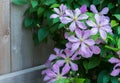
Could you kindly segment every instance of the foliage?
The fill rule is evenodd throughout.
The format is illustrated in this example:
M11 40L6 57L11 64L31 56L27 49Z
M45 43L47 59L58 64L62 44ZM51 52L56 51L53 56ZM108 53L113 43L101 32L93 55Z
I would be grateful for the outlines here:
M40 43L41 41L46 40L46 39L48 36L52 39L57 42L60 40L63 40L63 38L58 39L57 40L55 36L58 35L62 35L58 33L64 32L63 31L64 26L60 25L59 24L56 20L56 24L54 21L49 18L50 16L53 12L53 8L58 7L61 3L66 4L69 8L74 9L72 8L81 7L79 6L86 4L89 8L90 4L94 4L98 6L98 7L100 11L103 7L108 6L110 9L109 16L110 14L112 18L114 18L113 16L117 17L118 21L120 19L119 16L120 9L119 5L120 3L119 3L120 1L114 0L116 1L110 0L13 0L13 3L17 5L22 5L29 4L29 6L24 15L25 17L24 23L24 27L31 30L33 35L33 39L36 45ZM44 28L44 27L48 28L49 34L47 34L47 36L40 39L40 40L38 39L40 34L38 34L38 32L40 28ZM116 23L114 23L116 19L115 20L111 22L115 24L114 25L115 27ZM52 23L51 23L52 21L54 22ZM74 4L71 4L72 3Z

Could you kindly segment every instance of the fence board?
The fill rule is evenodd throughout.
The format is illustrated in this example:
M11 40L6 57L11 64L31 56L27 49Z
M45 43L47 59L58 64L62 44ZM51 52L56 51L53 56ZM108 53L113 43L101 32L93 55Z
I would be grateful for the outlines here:
M10 72L10 0L0 0L0 74L2 74Z
M45 43L43 43L39 46L34 46L32 38L31 32L22 28L22 22L24 17L23 14L27 7L25 6L16 6L11 3L12 0L0 0L0 74L3 74L18 71L18 72L21 70L36 66L44 63L51 52L52 50L53 44L51 40L49 40L47 44ZM4 79L5 80L0 80L0 83L36 83L43 83L41 80L41 78L40 71L34 71L32 72L27 73L29 74L24 74L17 76L12 77Z
M11 48L12 66L11 64L12 68L12 72L27 68L32 67L33 59L34 52L33 51L34 47L32 39L31 32L22 28L23 15L26 8L26 6L17 6L13 4L11 4Z
M17 76L13 77L11 77L4 79L0 80L0 83L45 83L47 82L43 82L43 75L42 77L40 73L41 73L40 69L39 71L35 71L28 73Z
M31 32L28 30L24 29L22 25L24 16L23 16L25 9L26 11L27 6L17 6L13 4L11 6L11 44L12 42L11 46L12 60L12 71L15 71L27 68L34 66L37 66L43 64L47 59L47 58L51 52L53 48L52 49L53 45L53 41L49 40L48 43L43 43L39 46L34 46L32 38L32 32Z
M44 64L47 60L49 56L53 51L54 44L52 40L48 39L48 41L49 42L45 43L44 42L40 44L40 45L35 47L34 52L33 60L34 60L33 64L37 66L41 64Z

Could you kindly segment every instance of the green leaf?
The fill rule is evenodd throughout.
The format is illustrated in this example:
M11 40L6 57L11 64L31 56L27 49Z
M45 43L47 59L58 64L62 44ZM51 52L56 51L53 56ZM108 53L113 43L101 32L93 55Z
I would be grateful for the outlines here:
M91 69L99 65L100 63L100 59L94 57L92 58L91 58L88 65L88 69Z
M78 3L81 5L87 4L85 5L89 6L90 5L90 1L88 0L79 0L81 1L78 0Z
M13 3L17 5L24 5L28 3L27 0L12 0Z
M55 8L61 6L58 4L54 4L49 7L51 8Z
M100 36L101 35L97 34L95 35L91 35L90 38L96 41Z
M110 54L106 56L106 60L108 61L109 59L113 57L113 56L114 55Z
M49 6L49 5L57 3L56 0L46 0L45 5Z
M72 0L67 0L67 4L70 5L72 5L70 4L74 1Z
M29 14L32 13L37 12L38 9L36 8L30 7Z
M111 83L119 83L118 80L118 78L116 77L111 77Z
M64 28L65 25L62 23L60 25L59 23L58 29Z
M31 0L31 4L34 9L38 4L38 1L35 0Z
M45 39L48 35L49 31L45 28L40 28L38 31L38 38L39 42L40 42Z
M90 83L90 79L85 79L84 83Z
M96 58L97 57L93 57L88 60L90 61L85 60L84 62L83 60L83 65L86 70L88 70L94 68L100 64L100 59Z
M59 18L55 18L54 20L53 18L53 24L58 23L60 21Z
M120 22L120 14L116 14L112 15L115 16Z
M88 64L89 62L85 60L84 62L83 60L83 65L86 70L90 69L88 68Z
M108 83L110 79L110 76L107 74L103 76L103 83Z
M89 18L88 19L93 21L94 23L95 21L94 15L96 15L94 13L86 12L86 14L87 14Z
M25 27L29 27L33 24L34 20L30 18L25 18L24 21L24 25Z
M93 0L93 4L96 5L100 4L100 1L102 0Z
M68 32L69 37L70 36L75 34L75 32L70 32L72 31Z
M118 34L120 34L120 26L118 26L117 29Z
M97 83L108 83L110 79L109 73L105 70L104 70L100 72L98 76Z
M119 49L120 47L120 37L117 42L117 45Z
M65 78L63 78L61 79L54 82L55 83L70 83L70 80Z
M43 7L39 7L38 11L37 9L37 14L38 16L42 16L43 12L44 14L45 9Z
M50 28L50 33L54 33L58 30L58 26L59 24L58 23L54 25Z
M97 81L97 83L103 83L103 76L108 73L104 70L105 71L101 71L98 76Z
M118 4L120 4L120 0L118 0Z
M47 1L45 0L40 0L41 3L45 3Z
M67 0L60 0L61 3L65 2Z
M109 3L108 6L109 9L111 9L115 7L113 3Z
M93 17L94 15L94 13L86 12L86 13L89 17Z
M49 17L54 13L52 11L45 9L44 14L43 18L44 17L43 19L47 21L48 25L52 25L53 23L52 24L52 19ZM46 12L46 10L47 10L47 11ZM54 19L53 18L53 20L54 20Z
M111 42L112 44L116 44L116 42L113 36L114 35L112 35L108 33L107 36L106 43Z
M114 27L119 25L119 24L116 20L112 20L110 24L111 24L111 27Z
M83 78L75 78L74 83L84 83L85 81L85 79Z
M100 55L101 57L105 57L106 55L106 53L108 49L107 49L103 46L102 45Z

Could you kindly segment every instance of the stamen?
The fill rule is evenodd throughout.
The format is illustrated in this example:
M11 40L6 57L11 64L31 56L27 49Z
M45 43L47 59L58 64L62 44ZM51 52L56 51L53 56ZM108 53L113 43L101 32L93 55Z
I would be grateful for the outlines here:
M70 63L71 60L68 56L65 60L66 63Z
M77 19L77 17L72 18L76 21Z
M57 74L57 78L59 81L62 77L62 75L60 73L58 76Z
M80 41L83 42L85 40L82 38L80 38Z

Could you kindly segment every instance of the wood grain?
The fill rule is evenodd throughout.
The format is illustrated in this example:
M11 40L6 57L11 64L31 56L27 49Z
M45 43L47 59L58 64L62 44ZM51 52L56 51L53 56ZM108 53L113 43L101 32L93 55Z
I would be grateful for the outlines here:
M27 7L28 6L17 6L13 4L11 6L11 56L12 60L11 61L12 65L11 69L12 67L12 72L31 67L37 66L45 63L45 62L48 58L48 57L53 49L53 41L52 41L49 39L48 43L42 43L38 46L35 46L33 42L32 36L32 32L31 31L24 28L23 29L23 25L24 13Z
M23 28L22 23L23 25L24 11L26 10L27 6L17 6L13 4L11 4L11 59L12 59L11 61L12 65L11 63L12 72L18 71L24 69L31 67L32 67L33 59L34 52L33 51L34 47L32 39L32 36L30 31Z
M9 73L10 71L10 0L0 0L0 74Z

